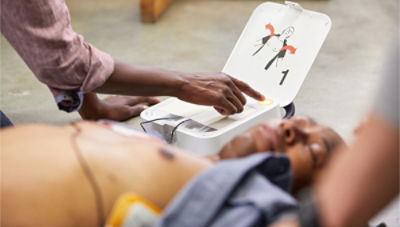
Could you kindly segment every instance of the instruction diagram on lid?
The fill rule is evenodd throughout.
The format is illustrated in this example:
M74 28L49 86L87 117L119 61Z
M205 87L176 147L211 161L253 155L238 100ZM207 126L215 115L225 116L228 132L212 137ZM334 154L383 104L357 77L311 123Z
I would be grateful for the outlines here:
M275 63L275 66L278 67L278 62L283 60L287 51L291 54L295 54L296 50L294 46L288 44L288 40L295 30L296 29L292 26L286 28L279 34L275 34L275 30L272 24L268 23L265 27L269 34L258 41L258 43L254 46L260 46L253 54L253 56L259 52L267 45L271 51L275 52L277 54L271 59L269 59L265 67L265 70L268 70L273 63ZM288 68L286 71L282 71L284 74L279 84L282 85L289 71Z
M288 44L288 40L295 30L293 26L291 26L285 29L279 34L275 34L274 26L269 23L265 26L268 31L269 31L269 35L266 36L259 40L261 43L256 44L256 46L261 45L253 54L253 56L257 54L266 44L269 48L269 49L276 53L278 53L271 59L270 59L265 67L265 70L269 70L268 69L272 64L272 63L276 62L276 67L278 64L278 62L284 58L287 51L288 51L292 54L295 54L296 50L295 46L289 45Z
M258 90L267 92L266 96L279 99L280 103L285 104L289 104L294 98L300 88L326 37L331 27L331 21L327 15L301 8L298 4L289 2L285 5L268 2L262 4L255 9L234 48L223 70L223 72L247 82L251 86Z

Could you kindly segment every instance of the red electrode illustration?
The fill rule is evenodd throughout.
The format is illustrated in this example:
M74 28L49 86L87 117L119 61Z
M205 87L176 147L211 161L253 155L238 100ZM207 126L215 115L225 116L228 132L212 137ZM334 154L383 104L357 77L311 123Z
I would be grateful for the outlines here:
M269 29L270 34L266 36L259 40L261 43L260 42L261 47L251 55L254 56L261 51L262 48L266 45L274 52L278 52L267 64L265 67L265 71L266 69L267 71L274 61L276 61L276 66L278 65L278 61L283 59L285 57L287 50L291 54L295 54L296 50L296 48L291 45L287 45L287 41L294 32L295 30L293 26L291 26L285 29L280 33L282 34L275 34L275 30L273 26L269 23L265 27L268 31Z

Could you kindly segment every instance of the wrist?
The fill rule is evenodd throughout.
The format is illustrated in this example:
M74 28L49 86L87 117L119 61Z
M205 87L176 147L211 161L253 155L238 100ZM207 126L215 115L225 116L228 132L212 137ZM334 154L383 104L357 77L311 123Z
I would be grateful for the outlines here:
M181 99L187 94L188 85L190 85L190 83L188 79L188 75L186 73L171 71L168 73L171 73L171 78L172 76L173 80L167 92L168 93L167 96L173 96L178 98Z
M97 120L101 118L101 113L104 112L102 106L101 100L99 99L95 93L86 93L85 95L84 93L83 103L81 107L78 111L78 112L82 118L82 119L89 120Z

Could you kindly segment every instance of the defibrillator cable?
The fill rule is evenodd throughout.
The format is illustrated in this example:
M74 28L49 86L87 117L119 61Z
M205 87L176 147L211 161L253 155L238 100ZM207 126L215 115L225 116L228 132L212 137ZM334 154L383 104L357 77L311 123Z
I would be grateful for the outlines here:
M186 119L184 120L179 123L172 129L169 143L171 144L173 141L175 134L175 133L179 126L180 126L186 122L190 121L192 119Z
M147 133L147 131L144 126L146 124L151 123L156 121L165 120L172 120L183 119L185 120L183 120L176 125L174 127L171 131L170 137L168 143L171 144L175 135L177 128L186 122L190 121L192 119L184 119L184 118L180 116L174 116L172 117L168 117L158 118L146 121L141 122L140 125L144 132ZM165 140L167 140L166 138Z
M102 194L98 183L95 178L93 173L90 168L81 151L77 142L77 139L81 132L81 128L75 123L77 122L70 123L73 128L75 128L75 132L71 135L71 142L75 153L79 163L91 186L93 190L95 197L97 212L97 218L98 226L103 226L104 220L104 207L102 199Z
M146 124L151 123L156 121L165 120L173 120L178 119L183 117L178 116L174 116L172 117L167 117L157 118L150 120L141 122L140 125L142 129L146 134L147 132L147 131L145 127L143 126Z

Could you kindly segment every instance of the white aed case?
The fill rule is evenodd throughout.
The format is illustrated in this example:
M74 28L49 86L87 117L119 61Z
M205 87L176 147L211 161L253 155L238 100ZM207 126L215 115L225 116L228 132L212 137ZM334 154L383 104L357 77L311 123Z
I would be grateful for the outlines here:
M296 3L290 2L283 4L267 2L258 6L253 12L224 67L223 72L247 83L253 88L264 94L267 99L263 102L258 102L246 96L247 102L242 113L226 116L221 115L212 107L197 105L184 102L176 98L170 98L141 112L142 126L145 131L157 134L170 143L187 150L202 155L216 154L228 142L235 136L255 125L265 120L282 116L281 107L288 105L294 100L331 27L331 21L328 15L304 9Z

